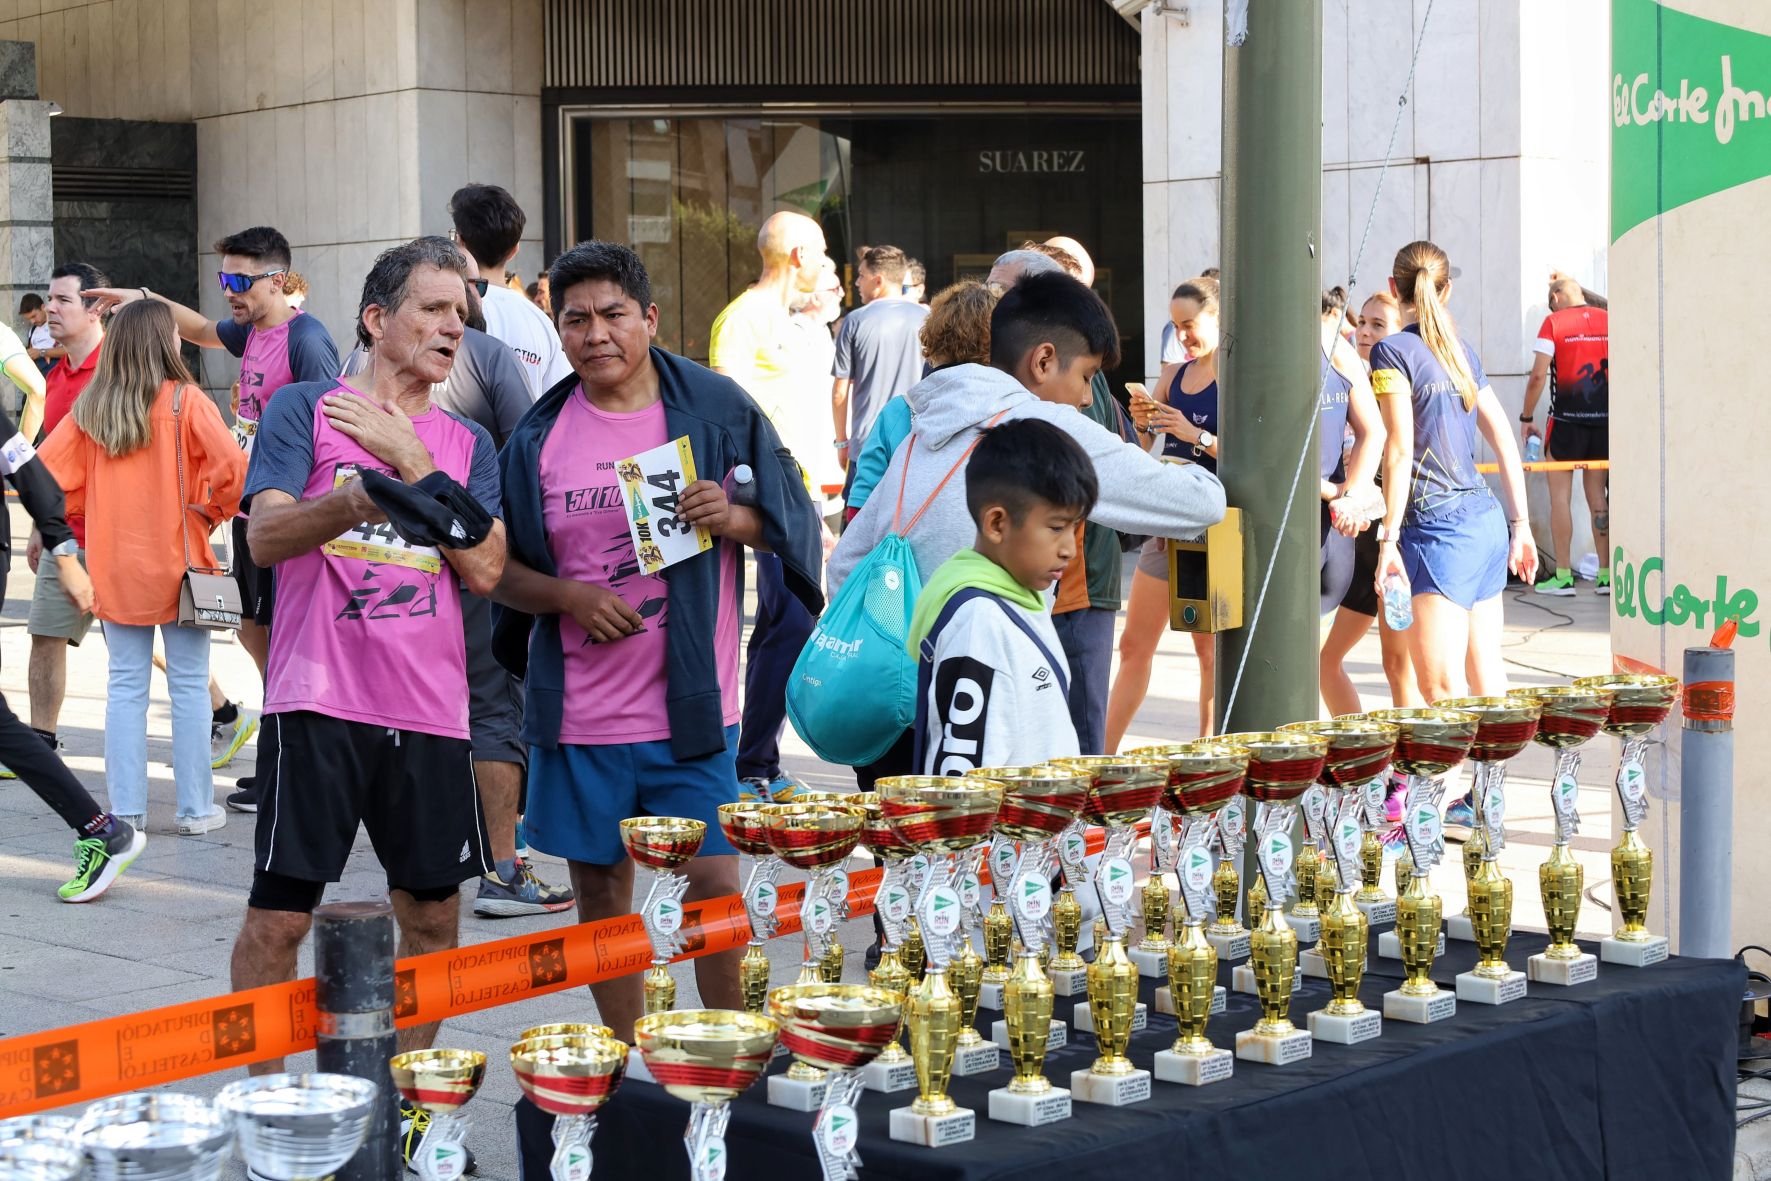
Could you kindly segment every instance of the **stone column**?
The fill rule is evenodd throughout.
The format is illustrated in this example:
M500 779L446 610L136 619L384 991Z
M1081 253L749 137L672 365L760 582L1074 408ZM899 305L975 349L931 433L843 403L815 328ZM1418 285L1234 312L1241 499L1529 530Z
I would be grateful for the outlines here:
M50 135L50 103L37 99L35 45L25 42L0 42L0 322L14 323L20 297L27 292L46 291L54 259Z

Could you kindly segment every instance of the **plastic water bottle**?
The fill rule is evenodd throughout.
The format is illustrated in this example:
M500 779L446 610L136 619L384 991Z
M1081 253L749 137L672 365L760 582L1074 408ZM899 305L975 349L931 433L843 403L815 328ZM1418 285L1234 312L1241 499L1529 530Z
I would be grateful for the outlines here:
M1395 571L1387 578L1384 585L1383 604L1386 624L1393 631L1405 631L1412 625L1411 588L1405 575Z
M1543 440L1541 435L1532 435L1526 443L1523 452L1523 462L1532 463L1540 462L1543 458Z
M725 483L725 490L729 504L755 507L759 497L752 470L748 464L738 464L733 469Z

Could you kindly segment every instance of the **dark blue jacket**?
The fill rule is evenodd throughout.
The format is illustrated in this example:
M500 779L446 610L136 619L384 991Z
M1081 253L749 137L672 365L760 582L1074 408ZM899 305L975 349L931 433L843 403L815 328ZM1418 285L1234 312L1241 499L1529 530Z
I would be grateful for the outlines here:
M797 465L758 406L735 381L654 346L649 357L657 373L669 439L688 436L700 478L722 480L737 464L748 464L754 472L765 543L782 560L788 589L815 615L822 610L820 524ZM714 641L720 586L718 545L662 572L669 587L666 700L673 755L681 761L725 750L724 714ZM559 576L547 544L539 477L540 449L580 379L574 375L556 384L518 422L500 456L509 554L544 575ZM514 674L526 676L525 742L551 749L558 745L563 713L564 663L558 616L533 616L499 605L494 614L494 642L499 661Z

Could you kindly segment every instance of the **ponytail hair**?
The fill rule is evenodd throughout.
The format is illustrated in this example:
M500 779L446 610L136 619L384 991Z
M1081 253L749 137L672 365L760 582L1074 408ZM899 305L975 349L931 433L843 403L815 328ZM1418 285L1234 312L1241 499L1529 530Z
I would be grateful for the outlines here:
M1392 273L1401 302L1414 306L1422 340L1449 375L1462 398L1466 410L1473 409L1478 392L1472 370L1452 317L1442 300L1450 285L1450 263L1444 251L1430 241L1420 240L1404 246L1395 256Z

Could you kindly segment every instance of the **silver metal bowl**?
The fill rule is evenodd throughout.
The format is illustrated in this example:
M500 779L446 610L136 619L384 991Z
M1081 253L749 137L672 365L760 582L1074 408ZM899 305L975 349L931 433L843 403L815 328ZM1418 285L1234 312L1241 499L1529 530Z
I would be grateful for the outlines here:
M376 1087L367 1080L335 1073L283 1073L237 1081L220 1091L215 1104L229 1119L241 1156L252 1170L271 1181L313 1181L330 1176L351 1159L366 1138L375 1109Z
M89 1107L76 1126L79 1148L87 1155L92 1181L217 1181L230 1144L231 1132L227 1118L208 1101L183 1093L134 1093L105 1099Z

